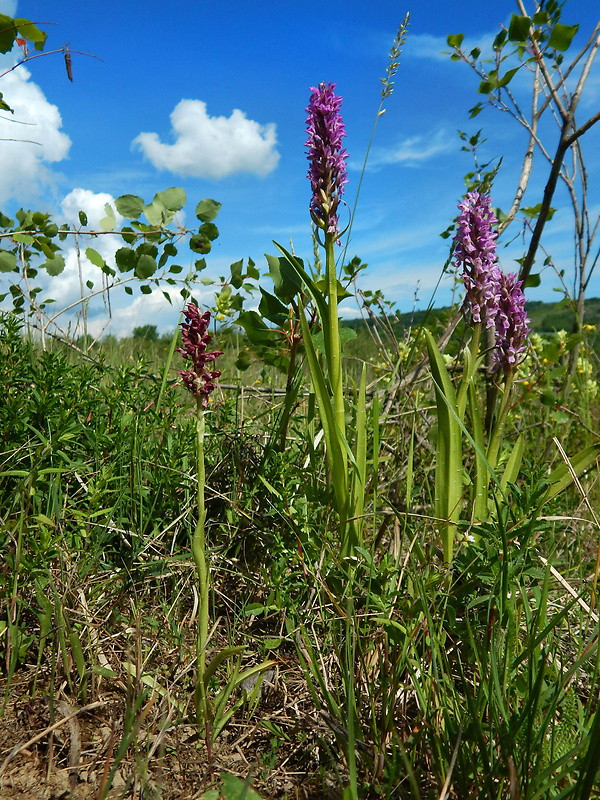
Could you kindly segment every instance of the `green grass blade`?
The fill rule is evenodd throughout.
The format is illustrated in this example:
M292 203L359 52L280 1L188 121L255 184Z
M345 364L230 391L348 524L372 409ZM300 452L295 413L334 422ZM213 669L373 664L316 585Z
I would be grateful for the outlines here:
M454 539L458 520L460 515L463 488L462 475L462 437L456 405L456 394L441 354L431 333L425 329L424 333L426 340L432 374L435 386L438 428L435 479L435 516L443 520L442 537L445 563L449 564L452 560Z

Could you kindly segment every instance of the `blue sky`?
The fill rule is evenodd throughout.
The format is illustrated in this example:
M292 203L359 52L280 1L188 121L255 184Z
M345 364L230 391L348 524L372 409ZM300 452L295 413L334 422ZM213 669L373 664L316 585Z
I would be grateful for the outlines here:
M342 96L350 159L346 200L352 207L380 99L380 89L394 35L407 10L411 12L409 34L386 113L380 118L362 188L348 256L358 255L370 266L360 280L360 288L380 289L404 311L427 305L449 249L439 235L456 216L456 205L464 192L463 175L473 167L472 157L461 151L458 129L473 135L480 127L487 140L481 154L484 159L505 158L494 192L494 206L510 206L527 137L514 121L491 108L470 121L467 112L482 97L477 95L478 80L468 68L440 54L450 33L463 32L470 45L489 42L517 8L516 3L420 0L415 7L385 0L332 2L317 5L297 2L235 2L205 3L112 2L75 4L60 0L0 0L0 12L31 19L49 33L46 51L65 45L98 57L72 54L74 83L68 82L61 54L38 59L0 79L0 89L28 127L18 129L40 144L0 142L0 210L10 215L19 205L50 211L59 219L72 219L82 207L91 219L102 215L103 203L129 192L150 201L157 191L181 185L188 195L187 218L193 224L195 203L207 196L223 203L217 222L221 234L208 258L207 275L227 275L230 263L249 256L265 270L264 252L274 252L273 239L293 245L297 254L312 259L305 138L305 111L312 84L332 80ZM161 331L174 327L178 317L159 297L113 298L112 333L124 336L135 324L156 323ZM572 221L567 209L556 214L545 243L568 280L572 270ZM587 39L600 15L592 0L567 0L562 22L581 25L572 50ZM585 138L593 210L600 212L600 133L594 128ZM51 294L65 305L77 298L79 282L72 258ZM579 111L581 120L600 108L600 64L596 64ZM537 204L550 166L538 156L525 204ZM539 288L528 293L532 299L557 299L558 278L547 271ZM513 260L524 253L520 239L500 254L505 271L517 271ZM436 305L449 303L453 284L447 278L438 290ZM13 124L0 123L0 136L16 136ZM554 149L559 131L548 126L548 143ZM590 285L589 296L600 295L600 277ZM562 193L554 205L566 205ZM104 312L99 304L97 325Z

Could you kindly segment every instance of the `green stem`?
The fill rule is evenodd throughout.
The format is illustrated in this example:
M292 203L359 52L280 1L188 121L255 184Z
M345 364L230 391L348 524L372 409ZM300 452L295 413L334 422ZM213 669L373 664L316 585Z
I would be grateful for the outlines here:
M334 251L336 236L330 233L325 233L326 273L329 318L328 323L328 330L325 334L329 374L334 404L335 419L341 433L345 436L345 416L341 360L341 348L339 335L337 275ZM344 449L341 449L345 463L347 457Z
M206 556L205 525L205 472L204 451L205 419L201 395L197 399L196 428L197 458L197 504L198 518L192 541L192 553L198 576L200 594L197 645L197 666L195 700L198 725L208 722L208 713L206 691L204 680L206 665L206 649L208 637L209 607L209 587L210 571Z
M330 386L333 398L334 418L337 430L332 431L332 436L338 439L344 479L343 503L338 503L338 514L340 518L340 533L341 549L340 554L342 558L352 555L359 541L357 529L357 521L353 517L353 505L349 490L350 484L348 474L348 455L346 449L346 432L342 366L342 352L339 331L338 306L338 283L335 259L335 245L337 238L335 234L325 233L325 250L328 315L327 324L324 332L326 356Z
M514 371L511 370L506 376L504 389L497 419L493 429L488 448L487 459L489 464L492 469L496 468L501 439L509 408L510 399L514 380Z
M481 323L474 323L471 341L469 346L470 356L465 365L465 369L457 395L457 406L459 417L462 421L464 416L468 394L468 388L471 381L477 370L479 345L480 344L482 325Z

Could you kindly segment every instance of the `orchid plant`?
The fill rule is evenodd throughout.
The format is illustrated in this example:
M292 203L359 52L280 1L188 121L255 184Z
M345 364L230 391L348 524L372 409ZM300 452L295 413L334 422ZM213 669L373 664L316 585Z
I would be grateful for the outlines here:
M204 726L205 740L210 764L212 769L212 744L234 712L245 701L242 695L232 707L226 708L233 690L247 679L254 679L254 685L259 687L262 676L274 663L271 659L241 671L241 658L245 646L230 646L215 652L207 665L207 648L209 640L210 593L210 565L206 542L205 475L205 413L221 371L209 368L223 352L219 350L207 351L212 338L208 332L211 319L209 310L202 314L195 302L189 302L184 312L185 320L181 325L182 346L176 349L189 363L189 369L179 371L183 384L194 396L196 403L197 495L197 520L192 540L191 550L198 578L199 592L198 628L196 646L196 683L194 697L197 726ZM237 662L227 682L211 703L207 695L208 683L220 665L236 656Z
M205 526L205 464L204 451L205 429L205 411L209 402L210 395L215 389L215 380L221 375L220 371L207 369L207 365L212 364L223 352L218 350L207 352L207 348L212 338L208 332L210 321L210 312L200 313L199 307L190 301L185 311L185 321L181 326L182 346L176 349L190 362L189 369L179 371L183 383L195 398L196 404L197 489L197 521L192 540L192 554L199 580L199 620L197 642L196 688L194 697L198 722L208 720L205 678L206 666L206 648L208 639L210 566L207 560Z
M348 443L342 367L342 348L339 329L338 302L344 291L338 276L334 247L340 243L339 211L347 181L346 162L348 155L342 145L345 129L340 110L343 98L335 94L335 84L324 82L312 88L307 113L307 152L309 163L308 175L312 191L309 208L318 241L325 251L325 281L315 280L305 269L301 260L275 242L283 257L283 262L300 280L315 303L323 333L325 370L321 364L300 296L299 301L299 314L304 346L323 428L336 511L339 517L341 559L354 556L355 548L362 543L362 520L366 480L366 371L362 373L357 398L354 449Z
M438 423L435 480L435 514L440 521L445 564L452 562L454 544L462 511L464 489L463 434L475 449L471 523L477 524L489 520L497 504L501 504L510 483L516 480L522 462L524 441L521 433L505 459L502 475L496 474L500 463L502 439L510 409L516 373L525 356L529 331L522 283L515 274L504 274L498 267L495 225L498 221L493 212L489 195L476 189L469 192L460 204L454 254L466 290L463 308L465 319L471 330L471 340L463 352L464 370L456 388L431 332L424 330L435 390ZM594 446L576 456L569 465L562 464L549 475L550 484L544 503L568 485L571 475L588 468L597 456L598 447ZM477 374L484 372L488 385L486 413L482 413L482 403L477 383ZM491 504L489 495L490 478L498 489ZM471 430L465 426L467 403ZM484 340L491 349L481 352Z

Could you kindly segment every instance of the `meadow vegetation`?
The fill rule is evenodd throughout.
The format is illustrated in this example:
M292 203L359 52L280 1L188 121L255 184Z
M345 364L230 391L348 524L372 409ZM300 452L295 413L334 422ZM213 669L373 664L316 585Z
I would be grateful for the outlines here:
M331 83L312 88L307 129L315 255L309 265L278 244L263 276L253 261L235 263L227 280L218 281L211 316L200 315L193 294L217 231L218 202L200 201L195 231L175 230L173 219L186 200L180 189L167 189L149 203L131 194L115 201L127 224L118 231L109 210L102 231L89 231L83 211L78 231L59 230L47 215L22 212L13 220L1 215L1 266L13 306L0 317L0 797L145 798L457 798L586 800L600 797L600 672L598 594L600 539L598 478L600 393L594 302L568 297L560 308L524 305L523 291L539 279L524 256L524 275L504 275L497 265L496 240L506 216L490 209L496 167L470 172L458 219L447 233L461 298L453 308L403 316L382 295L358 290L363 263L338 247L345 172L341 102ZM49 302L33 285L40 269L60 277L61 246L68 237L96 237L115 231L124 241L113 266L91 247L85 252L112 288L181 286L187 323L167 338L146 324L126 340L92 339L85 325L86 307L96 287L83 288L76 333L53 327ZM575 31L562 23L557 3L518 15L494 46L555 83ZM382 104L390 98L407 29L407 18L398 29L383 82ZM340 325L337 303L355 292L364 316L360 324ZM500 58L494 74L485 73L489 93L506 88L512 77ZM184 239L197 259L189 276L172 262ZM572 118L565 129L574 147L583 133ZM524 214L536 227L548 208ZM462 38L448 37L460 61ZM539 67L540 46L550 67Z

